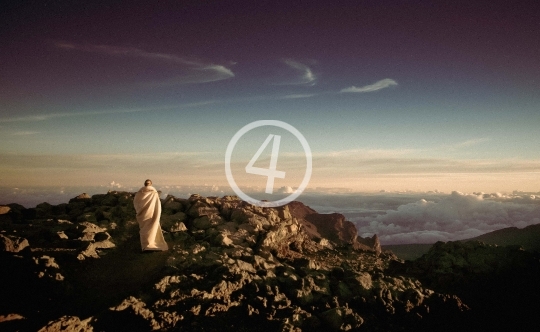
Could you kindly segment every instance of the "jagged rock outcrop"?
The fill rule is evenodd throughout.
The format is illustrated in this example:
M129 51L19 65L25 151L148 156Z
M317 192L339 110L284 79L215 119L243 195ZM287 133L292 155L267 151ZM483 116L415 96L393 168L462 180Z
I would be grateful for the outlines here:
M355 226L339 214L321 215L298 201L276 208L264 208L251 205L233 196L219 198L194 195L187 199L168 196L162 201L163 228L170 251L140 254L137 224L132 204L134 193L110 192L102 195L81 195L62 205L41 204L32 210L10 205L10 212L16 210L7 221L0 221L6 237L17 236L27 239L29 244L25 250L1 254L2 264L15 275L2 275L0 291L7 300L0 303L0 316L17 315L24 318L0 324L8 330L141 331L161 330L188 331L374 331L441 330L440 326L463 327L458 323L470 312L468 303L457 296L429 286L422 275L405 266L390 252L381 252L378 237L362 239L357 236Z
M284 208L293 216L302 222L311 238L325 238L339 245L351 245L354 249L375 251L377 254L381 254L381 246L377 234L370 238L365 238L359 237L356 227L352 222L346 220L345 216L339 213L321 214L299 202L292 202Z

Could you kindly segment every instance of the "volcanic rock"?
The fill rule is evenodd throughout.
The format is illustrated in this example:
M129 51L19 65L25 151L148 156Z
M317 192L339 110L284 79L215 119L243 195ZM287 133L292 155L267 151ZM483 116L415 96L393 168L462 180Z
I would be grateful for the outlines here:
M310 208L299 202L292 202L286 207L288 211L292 211L291 215L301 220L311 238L314 239L320 237L325 238L339 245L349 245L356 249L369 250L381 254L381 246L377 234L370 238L362 238L358 236L356 226L351 222L346 220L345 216L339 213L325 214L320 214Z
M0 234L0 252L8 252L15 253L19 252L29 246L28 240L27 239L11 235L5 236L2 234Z
M63 316L58 319L49 323L37 332L56 332L60 331L85 332L93 332L94 328L90 325L92 318L81 320L75 316Z
M81 202L81 201L85 202L92 199L88 194L84 193L82 193L74 198L70 199L69 203L76 202Z
M6 206L0 205L0 215L6 214L12 209L8 206Z
M528 302L532 294L540 294L540 285L538 281L540 274L540 255L535 252L529 252L518 246L503 246L490 245L479 241L436 242L427 253L415 261L407 261L403 264L396 261L391 264L390 272L408 275L422 281L426 286L446 292L454 294L455 298L449 297L441 297L439 303L448 302L460 302L463 298L475 316L463 316L463 322L472 330L508 330L533 331L540 328L540 322L535 318L536 312Z
M163 200L162 216L164 235L169 245L169 251L140 254L139 231L132 202L134 193L110 192L105 195L80 195L61 207L42 204L30 213L14 205L8 207L21 213L15 224L4 223L3 237L11 240L15 237L28 239L27 250L2 253L0 263L9 273L0 273L0 292L4 299L0 304L0 315L18 315L25 318L0 323L0 329L15 330L132 331L136 330L213 331L419 331L444 330L444 325L460 331L471 323L474 300L454 286L468 273L495 274L504 266L510 266L523 273L522 266L534 266L531 260L511 251L495 256L478 247L451 247L442 244L430 255L410 265L399 260L391 252L381 252L378 237L358 238L356 228L340 214L320 214L298 201L276 208L256 207L230 195L222 198L194 195L184 200L170 195ZM539 276L533 269L524 280ZM87 221L93 213L98 222ZM59 217L68 213L70 222Z

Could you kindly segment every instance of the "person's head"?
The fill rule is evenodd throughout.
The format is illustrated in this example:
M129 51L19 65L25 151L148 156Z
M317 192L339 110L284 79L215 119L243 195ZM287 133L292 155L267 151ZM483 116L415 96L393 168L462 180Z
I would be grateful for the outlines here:
M145 186L151 186L152 185L152 181L149 179L147 179L144 183Z

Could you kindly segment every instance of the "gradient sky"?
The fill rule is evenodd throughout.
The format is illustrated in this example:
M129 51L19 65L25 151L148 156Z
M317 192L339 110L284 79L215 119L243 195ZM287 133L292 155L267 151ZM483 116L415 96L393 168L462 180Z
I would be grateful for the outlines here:
M279 1L111 1L106 5L92 1L17 1L0 7L0 186L68 186L105 185L113 181L131 187L151 177L157 185L206 184L228 188L224 170L224 155L228 142L239 129L253 121L267 119L286 121L303 133L313 151L313 172L309 188L341 188L362 191L394 190L525 191L540 191L540 14L534 1L517 3L509 1L315 1L307 3ZM277 168L291 173L291 177L276 182L276 187L297 187L305 162L297 143L284 134ZM269 133L277 133L273 128L253 134L250 143L238 147L237 174L241 184L264 188L267 179L239 173ZM269 165L266 157L258 166Z

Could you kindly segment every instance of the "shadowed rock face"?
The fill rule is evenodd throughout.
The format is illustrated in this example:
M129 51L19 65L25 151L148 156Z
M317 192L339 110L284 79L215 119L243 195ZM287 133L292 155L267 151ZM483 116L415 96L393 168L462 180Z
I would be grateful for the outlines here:
M276 208L259 208L231 196L219 198L194 195L187 199L168 196L163 201L162 225L170 251L141 254L133 205L133 193L110 192L104 195L81 195L62 205L41 204L33 210L10 204L1 221L3 237L29 243L19 250L0 253L2 267L0 291L4 299L0 304L0 330L81 331L140 331L163 330L187 331L356 331L462 330L470 308L458 296L426 287L422 278L426 272L419 267L407 268L390 252L381 252L377 237L363 239L358 237L354 225L339 214L321 215L298 201Z
M349 245L356 249L373 251L377 253L381 253L381 246L377 234L370 238L363 238L359 237L355 225L351 222L346 220L345 216L339 213L321 214L299 202L294 201L287 205L291 215L301 221L308 230L311 238L325 238L339 245Z
M518 246L503 246L490 245L479 241L436 242L427 253L414 261L406 261L405 263L393 262L390 271L418 278L428 287L457 295L469 305L474 316L465 317L471 330L503 330L536 331L540 329L540 322L537 318L537 305L531 305L531 300L540 294L540 255L535 252L529 252Z

